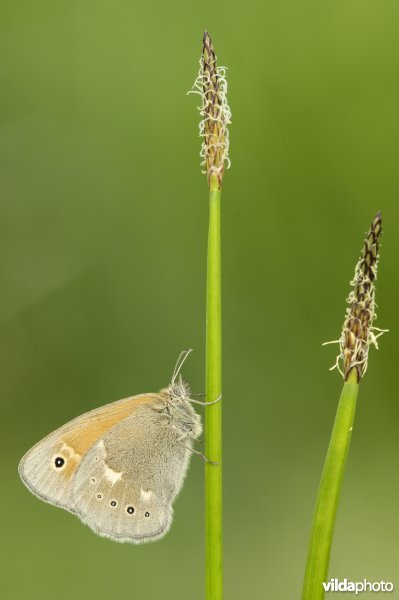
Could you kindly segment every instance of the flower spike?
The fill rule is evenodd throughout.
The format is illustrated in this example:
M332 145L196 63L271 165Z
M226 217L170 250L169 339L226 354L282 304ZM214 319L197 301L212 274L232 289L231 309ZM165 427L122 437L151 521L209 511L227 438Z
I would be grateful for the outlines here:
M202 119L199 126L199 134L203 139L200 155L203 159L201 166L205 167L203 173L207 174L209 184L211 188L221 189L225 163L230 167L230 162L228 154L229 148L229 137L228 126L231 122L231 112L227 100L227 90L226 67L218 67L216 63L217 60L209 33L205 31L203 38L203 50L200 62L199 72L192 89L189 93L196 93L200 95L203 104L198 108Z

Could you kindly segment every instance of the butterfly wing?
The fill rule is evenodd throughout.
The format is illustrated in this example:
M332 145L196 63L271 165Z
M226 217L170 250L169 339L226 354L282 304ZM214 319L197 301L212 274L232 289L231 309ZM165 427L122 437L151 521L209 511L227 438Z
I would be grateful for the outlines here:
M33 494L45 501L63 508L72 512L76 512L71 493L73 477L82 459L87 453L113 426L129 416L143 404L154 403L159 403L159 394L143 394L117 401L84 414L76 418L55 431L42 440L26 453L19 465L19 473L23 482Z
M189 450L178 442L178 435L165 414L154 410L151 403L141 406L133 413L108 431L100 441L95 444L82 460L75 474L72 489L72 499L74 510L84 523L99 535L111 538L116 541L138 543L155 540L164 536L169 529L172 521L172 504L181 487L188 465L190 454Z

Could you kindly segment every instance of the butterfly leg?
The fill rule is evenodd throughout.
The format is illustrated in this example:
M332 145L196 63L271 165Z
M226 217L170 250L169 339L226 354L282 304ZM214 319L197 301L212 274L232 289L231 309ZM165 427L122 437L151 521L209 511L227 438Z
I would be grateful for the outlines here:
M219 466L219 463L210 460L202 453L190 447L185 445L186 444L181 444L183 447L196 454L199 456L207 463L214 466Z
M191 428L190 430L186 432L177 439L177 443L178 441L179 443L183 440L187 439L190 435L192 431Z
M186 399L190 402L202 405L203 406L205 406L215 404L221 400L222 398L222 394L220 394L216 400L208 402L204 402L197 400L195 400L190 398Z

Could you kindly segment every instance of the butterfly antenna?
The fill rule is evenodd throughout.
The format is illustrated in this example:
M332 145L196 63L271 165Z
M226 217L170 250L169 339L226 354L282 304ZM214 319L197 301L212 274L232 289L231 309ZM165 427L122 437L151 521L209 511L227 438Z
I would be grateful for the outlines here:
M178 376L185 361L193 349L192 348L188 348L186 349L185 349L180 353L175 366L172 377L171 384L174 384Z

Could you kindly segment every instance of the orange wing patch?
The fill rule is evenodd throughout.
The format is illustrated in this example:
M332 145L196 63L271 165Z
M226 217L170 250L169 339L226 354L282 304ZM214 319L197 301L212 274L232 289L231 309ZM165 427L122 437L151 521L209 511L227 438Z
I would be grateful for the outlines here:
M97 441L115 425L133 413L140 405L152 403L160 398L158 394L149 394L127 398L107 405L80 416L64 426L66 430L62 435L61 427L59 440L62 445L60 451L60 455L66 459L66 464L61 474L67 479L71 479L82 458Z

